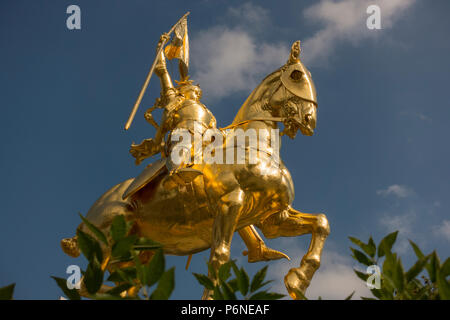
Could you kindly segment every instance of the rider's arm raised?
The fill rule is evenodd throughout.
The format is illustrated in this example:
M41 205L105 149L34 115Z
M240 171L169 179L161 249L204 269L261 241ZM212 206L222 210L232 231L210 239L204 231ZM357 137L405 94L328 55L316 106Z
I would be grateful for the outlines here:
M164 101L164 99L170 99L170 97L175 95L175 90L173 84L166 66L166 61L164 53L164 50L162 50L157 64L155 67L155 72L160 79L161 89L161 97ZM157 51L158 51L163 42L169 36L163 33L158 44Z

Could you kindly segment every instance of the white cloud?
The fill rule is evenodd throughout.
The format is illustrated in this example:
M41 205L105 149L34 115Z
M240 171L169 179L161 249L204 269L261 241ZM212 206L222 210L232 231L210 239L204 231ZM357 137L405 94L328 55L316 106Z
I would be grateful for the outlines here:
M285 63L288 58L290 43L275 43L264 40L264 32L269 31L271 27L270 16L267 10L255 4L246 3L237 7L231 7L224 15L226 21L203 31L191 38L192 62L194 73L192 79L200 83L205 95L206 102L219 99L235 93L252 90L267 75ZM366 10L369 5L375 3L379 5L381 9L382 28L390 28L404 10L411 6L415 0L343 0L339 1L323 0L303 10L305 18L322 26L314 35L302 42L302 59L310 68L313 63L318 63L331 55L337 44L344 41L356 43L363 39L377 34L376 30L368 30L366 26L367 15Z
M416 234L412 231L415 225L416 219L416 213L413 211L409 211L408 213L396 215L392 214L385 214L380 220L381 225L383 226L386 232L390 233L395 231L399 231L399 232L395 246L395 248L399 253L403 254L407 252L409 245L408 238Z
M431 245L435 238L429 236L433 234L438 237L450 240L450 220L443 220L439 226L435 226L435 219L439 217L438 210L441 206L440 202L436 200L431 202L427 201L409 187L394 184L382 190L378 190L377 194L384 196L393 196L396 201L389 202L387 208L377 214L378 218L378 222L384 235L395 231L399 231L394 250L402 254L412 254L411 248L408 239L410 239L422 246Z
M305 40L302 44L304 61L309 64L314 63L319 63L332 54L337 44L341 42L350 42L354 44L365 38L377 35L377 31L369 30L366 25L366 21L369 16L366 12L368 6L374 4L378 5L381 10L381 29L390 28L402 13L413 4L416 0L342 0L338 1L330 0L323 0L318 3L308 8L304 11L305 18L311 22L318 23L324 26L311 37Z
M425 114L421 112L407 111L403 111L399 114L406 116L413 117L424 122L432 123L433 122L432 118Z
M431 118L427 116L422 113L415 113L415 116L419 119L423 121L430 122L431 124L432 120Z
M247 3L242 6L230 9L227 16L237 23L231 28L221 25L217 25L199 33L191 40L192 60L195 68L194 80L199 82L205 94L206 99L212 100L221 98L240 91L250 91L255 88L264 77L284 64L288 57L289 51L287 45L279 43L273 43L257 40L256 33L261 32L267 25L268 14L266 10L258 6Z
M352 299L360 299L361 296L372 297L372 295L364 282L357 277L353 270L353 262L349 253L348 257L341 255L335 251L326 248L322 254L321 266L314 276L309 287L306 292L306 297L313 300L318 299L319 295L323 299L334 299L341 300L347 297L351 292L356 291ZM273 285L271 291L287 294L284 284L284 277L292 267L299 267L299 262L305 251L299 249L296 239L285 239L285 243L283 252L288 252L292 260L290 261L281 260L272 263L268 271L269 274L267 278L274 279ZM332 243L327 242L327 248L333 247Z
M434 227L434 230L436 234L443 237L447 240L450 241L450 220L443 220L442 224Z
M385 189L377 190L377 195L387 196L391 195L395 196L399 198L405 198L414 195L414 191L410 188L406 186L402 185L395 184L390 186L389 186Z
M239 22L240 26L245 26L246 29L250 29L254 32L263 30L266 23L270 21L270 18L268 10L248 2L240 6L236 7L231 7L228 9L227 16L228 20L233 20Z
M386 215L382 218L381 223L388 230L386 231L392 232L397 230L402 234L409 234L412 232L413 222L414 222L416 217L415 213L411 212L400 215Z
M348 296L351 292L356 291L352 299L358 299L362 296L367 297L372 297L372 295L364 282L357 277L354 272L351 259L334 252L325 251L323 255L323 264L316 274L311 283L307 296L313 299L320 296L324 299L343 299Z

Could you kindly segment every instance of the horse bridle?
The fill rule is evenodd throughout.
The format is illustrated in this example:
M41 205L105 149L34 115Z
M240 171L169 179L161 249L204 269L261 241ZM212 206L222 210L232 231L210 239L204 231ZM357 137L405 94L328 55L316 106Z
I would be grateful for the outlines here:
M219 128L222 130L232 129L243 124L255 121L271 121L284 123L283 124L285 128L284 128L280 135L284 135L290 127L291 128L293 124L306 130L311 130L303 122L298 116L299 112L299 108L297 103L293 103L298 107L295 108L290 105L290 103L293 99L300 103L304 101L312 103L317 107L317 103L313 101L299 97L295 95L293 98L287 99L286 88L283 84L279 84L284 88L284 93L285 101L282 107L283 113L287 116L279 117L257 117L245 120L235 124L232 124L223 128Z

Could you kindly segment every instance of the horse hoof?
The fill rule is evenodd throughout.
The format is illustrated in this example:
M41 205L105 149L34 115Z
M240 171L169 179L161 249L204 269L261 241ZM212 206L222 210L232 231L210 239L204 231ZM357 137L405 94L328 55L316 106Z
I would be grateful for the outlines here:
M300 300L305 298L304 294L305 294L306 290L310 283L310 281L305 275L300 268L291 268L284 279L285 285L288 292L291 297L296 300Z
M65 238L61 240L61 245L63 252L70 256L75 258L79 256L80 254L80 249L79 249L77 241L76 236L72 238Z

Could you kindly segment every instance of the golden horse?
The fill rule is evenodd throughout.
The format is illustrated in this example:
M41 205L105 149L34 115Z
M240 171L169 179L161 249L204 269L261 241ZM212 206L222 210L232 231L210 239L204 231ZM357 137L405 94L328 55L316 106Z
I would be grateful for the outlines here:
M120 183L109 190L97 200L85 217L102 230L107 230L116 215L124 215L128 221L134 221L133 233L163 243L164 254L189 255L210 249L210 263L215 271L230 259L230 249L234 232L253 225L257 226L267 238L290 237L308 234L312 235L310 246L297 268L290 269L284 280L288 292L293 299L300 299L305 292L315 272L320 266L322 248L329 233L329 226L325 215L299 212L291 207L294 197L294 186L290 173L281 161L272 155L278 151L272 148L277 145L272 136L263 133L278 128L278 123L284 123L283 133L293 139L299 129L303 135L312 135L316 126L317 104L315 88L310 73L299 59L300 45L298 40L292 47L288 63L266 77L245 101L231 125L226 128L232 131L253 129L259 139L267 143L256 147L256 161L238 164L216 163L194 163L191 167L204 173L188 184L170 188L164 182L168 175L167 171L161 170L153 180L124 200L123 195L135 179L130 179ZM225 156L230 151L237 153L238 145L227 148L233 135L227 134L221 150ZM72 252L77 243L64 238L62 245L66 254ZM211 298L211 292L205 289L203 299ZM82 231L89 232L87 227L81 223ZM212 272L208 275L216 283ZM107 252L111 248L102 248Z

